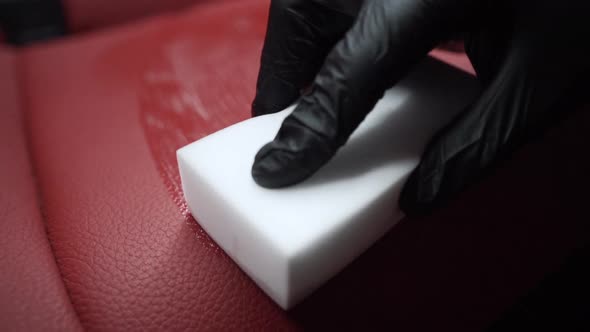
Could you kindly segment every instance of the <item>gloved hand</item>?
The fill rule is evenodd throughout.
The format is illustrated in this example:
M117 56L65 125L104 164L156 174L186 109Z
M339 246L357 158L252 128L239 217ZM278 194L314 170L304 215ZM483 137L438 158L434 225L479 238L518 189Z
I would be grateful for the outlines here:
M275 139L263 147L256 157L252 170L253 179L261 186L275 188L291 185L306 179L326 163L346 141L387 89L397 82L438 43L458 33L465 33L467 52L484 87L482 95L457 118L437 134L427 146L420 164L410 177L400 196L400 206L408 215L427 212L452 196L478 177L496 161L505 156L533 135L548 125L561 111L556 106L573 88L589 67L590 29L586 19L590 6L585 0L550 1L546 0L481 1L463 0L366 0L350 29L329 53L311 86L311 91L300 99L297 108L285 120ZM274 99L274 106L286 106L298 97L291 93L290 98ZM256 100L272 100L259 86ZM272 53L276 55L272 62L281 64L285 53ZM271 14L269 28L280 23ZM266 39L265 49L272 49L269 45L278 39ZM304 44L313 45L314 41L301 37ZM305 53L315 58L319 53Z

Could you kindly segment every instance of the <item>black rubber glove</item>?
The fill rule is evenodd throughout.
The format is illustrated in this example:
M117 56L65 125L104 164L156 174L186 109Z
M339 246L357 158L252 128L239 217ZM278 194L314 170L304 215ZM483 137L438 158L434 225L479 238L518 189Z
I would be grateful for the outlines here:
M435 1L397 0L367 0L351 29L329 54L313 83L310 93L301 99L297 108L284 122L274 141L263 147L256 157L252 170L253 177L259 185L271 188L287 186L304 180L326 163L345 142L387 89L398 81L438 43L459 32L469 32L468 50L479 76L487 87L479 100L459 118L440 132L429 145L418 169L412 174L401 195L400 205L406 213L411 214L427 211L464 187L500 156L510 151L527 136L548 122L551 105L566 92L587 62L582 55L587 55L587 26L584 19L588 6L582 0L557 2L542 0L496 1L444 0Z

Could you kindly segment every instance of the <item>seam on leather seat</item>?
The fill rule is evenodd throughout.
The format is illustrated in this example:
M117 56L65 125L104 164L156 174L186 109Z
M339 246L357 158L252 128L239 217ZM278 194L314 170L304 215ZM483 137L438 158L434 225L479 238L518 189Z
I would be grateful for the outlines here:
M22 111L21 116L22 130L24 134L29 165L31 166L31 176L36 192L36 204L39 208L41 219L45 233L54 261L65 291L68 297L69 302L79 324L80 330L84 329L79 313L73 302L70 291L65 282L64 275L56 256L53 244L49 235L47 224L47 217L43 205L43 196L42 189L38 180L38 170L36 161L32 151L32 140L30 124L30 116L25 79L25 75L21 72L26 64L24 60L21 56L17 56L15 60L15 79L17 87L18 100Z

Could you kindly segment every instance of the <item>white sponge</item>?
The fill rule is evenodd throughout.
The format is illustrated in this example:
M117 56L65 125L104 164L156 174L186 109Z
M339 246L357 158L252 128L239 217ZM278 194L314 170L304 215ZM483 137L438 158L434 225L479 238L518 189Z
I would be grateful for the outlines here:
M427 140L470 101L478 89L475 79L444 64L428 59L404 81L388 92L332 161L307 181L287 189L269 190L257 186L251 177L250 172L255 154L266 143L273 139L284 118L291 112L292 107L277 114L250 119L227 128L180 149L177 153L184 193L191 212L198 222L238 265L280 306L288 310L337 273L380 238L403 217L397 206L398 196L405 179L417 164Z

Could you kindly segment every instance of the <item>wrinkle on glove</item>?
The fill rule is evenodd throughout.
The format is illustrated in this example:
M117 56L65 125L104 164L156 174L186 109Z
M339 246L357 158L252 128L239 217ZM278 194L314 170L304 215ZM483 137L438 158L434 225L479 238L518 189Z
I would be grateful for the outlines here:
M266 37L262 52L260 69L257 82L256 94L252 107L252 117L281 111L294 102L300 95L300 91L310 84L322 64L323 59L336 42L340 39L353 23L354 16L350 13L354 12L356 1L352 0L324 0L320 3L310 0L273 0L271 3ZM331 3L336 9L326 6Z

